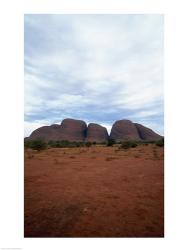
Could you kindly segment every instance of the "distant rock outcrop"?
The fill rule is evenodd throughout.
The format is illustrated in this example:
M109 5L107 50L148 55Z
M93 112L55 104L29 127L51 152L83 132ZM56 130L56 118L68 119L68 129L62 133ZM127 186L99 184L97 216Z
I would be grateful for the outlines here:
M64 119L61 124L61 131L63 140L74 141L84 141L86 136L87 128L87 126L85 122L81 120L69 119Z
M85 122L80 120L70 119L64 119L61 124L62 125L54 124L50 125L52 126L44 126L39 128L32 132L32 133L29 138L30 139L42 139L47 141L52 140L59 140L78 141L84 141L86 136L87 126Z
M60 140L61 138L61 126L56 124L54 124L50 126L44 126L37 129L32 132L29 138L30 139L34 140L35 139L42 139L47 141L52 140Z
M156 133L152 130L140 124L136 123L134 123L138 131L139 135L142 140L151 141L151 140L155 141L153 140L158 140L162 138L162 136L160 136L160 135Z
M87 135L86 140L92 142L104 142L108 141L108 133L106 128L98 124L92 123L91 122L88 126L87 131Z
M141 140L140 136L139 135L138 131L135 125L129 120L121 120L117 121L113 124L110 136L110 138L115 140L115 141L132 140Z
M108 141L108 138L114 139L115 141L134 140L143 140L147 141L154 140L158 140L163 137L159 135L152 130L140 124L131 122L130 120L121 120L117 121L113 124L111 132L109 137L106 128L98 124L91 123L87 126L85 122L81 120L69 119L64 119L60 125L56 124L52 124L51 126L44 126L34 130L31 134L26 140L30 140L41 139L48 141L52 140L55 141L59 140L78 141L104 142Z

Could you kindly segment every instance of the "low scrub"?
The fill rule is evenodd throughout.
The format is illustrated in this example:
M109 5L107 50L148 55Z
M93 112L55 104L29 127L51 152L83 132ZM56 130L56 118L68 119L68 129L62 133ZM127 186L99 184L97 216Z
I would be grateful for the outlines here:
M138 146L137 142L133 141L123 141L120 146L119 148L121 149L125 149L134 148Z
M50 141L48 142L48 146L52 148L68 148L83 147L85 145L84 142L71 142L66 140L62 140L60 141Z
M161 139L157 141L156 141L155 145L160 147L164 147L164 138Z
M47 143L45 141L41 140L33 140L31 141L25 141L24 143L24 147L26 148L30 148L34 150L40 151L46 149L47 147Z
M114 139L109 139L107 143L107 146L112 146L116 143Z
M85 144L86 147L91 147L92 146L92 142L87 141Z

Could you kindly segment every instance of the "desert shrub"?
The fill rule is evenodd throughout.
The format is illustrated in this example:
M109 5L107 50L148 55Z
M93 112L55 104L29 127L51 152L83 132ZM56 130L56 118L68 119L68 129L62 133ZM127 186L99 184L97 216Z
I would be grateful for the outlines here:
M86 148L87 147L91 147L92 146L92 142L88 141L85 143Z
M51 140L48 142L48 146L54 148L52 147L56 147L56 141Z
M49 141L48 144L50 147L57 148L71 148L80 147L84 147L85 145L85 143L83 142L70 141L64 140L60 140L62 141Z
M85 142L74 142L72 145L73 148L75 144L76 147L84 147L85 146Z
M113 146L115 144L115 140L110 138L107 143L107 146Z
M154 140L149 140L143 143L146 143L151 144L155 144L157 142Z
M51 140L49 141L48 142L48 146L51 147L52 147L53 143L53 141Z
M31 140L29 147L35 150L39 150L37 151L43 150L47 148L47 143L45 141L41 140L33 140L32 142Z
M28 140L24 140L24 148L31 148L31 145L32 141Z
M125 149L134 148L138 146L137 142L133 141L123 141L121 144L120 149Z
M82 143L81 142L77 142L75 143L76 147L81 147L82 145Z
M56 148L60 148L63 147L63 142L61 141L56 141L55 146Z
M70 147L71 146L71 142L70 142L67 140L61 140L57 145L59 146L57 147L63 148Z
M164 145L164 138L161 139L157 141L156 141L155 145L161 147L165 146Z
M53 148L60 148L61 146L61 141L55 141L51 140L48 142L48 146L52 147Z
M103 141L96 144L103 145L107 145L108 144L108 140L107 142L105 141Z

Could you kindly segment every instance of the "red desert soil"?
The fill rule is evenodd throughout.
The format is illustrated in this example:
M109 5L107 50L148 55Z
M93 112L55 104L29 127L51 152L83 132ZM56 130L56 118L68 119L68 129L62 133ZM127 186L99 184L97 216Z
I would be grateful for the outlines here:
M71 148L49 149L41 152L37 152L30 150L25 150L25 222L25 237L164 237L164 169L163 158L164 154L163 149L154 145L142 146L126 150L120 150L116 147L94 146L90 148Z

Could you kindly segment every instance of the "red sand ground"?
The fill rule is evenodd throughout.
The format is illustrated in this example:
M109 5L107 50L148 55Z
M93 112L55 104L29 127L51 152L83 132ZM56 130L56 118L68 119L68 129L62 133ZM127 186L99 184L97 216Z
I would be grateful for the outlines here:
M154 145L144 146L143 145L132 149L118 151L116 147L94 146L90 148L54 149L49 149L41 152L37 152L30 150L25 150L25 237L164 237L164 178L163 155L163 149Z

